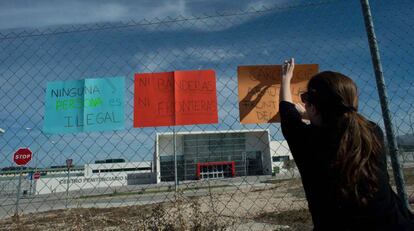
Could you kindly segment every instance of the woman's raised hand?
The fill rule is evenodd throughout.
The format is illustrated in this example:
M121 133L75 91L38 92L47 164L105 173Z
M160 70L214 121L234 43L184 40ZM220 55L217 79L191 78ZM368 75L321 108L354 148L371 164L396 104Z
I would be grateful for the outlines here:
M294 58L289 59L291 60L285 60L282 66L282 81L289 81L291 80L293 76L293 72L295 64L294 62Z
M290 83L293 76L294 64L294 59L292 58L289 60L285 60L282 66L282 73L281 86L279 99L280 101L284 101L291 102L292 104L292 99Z

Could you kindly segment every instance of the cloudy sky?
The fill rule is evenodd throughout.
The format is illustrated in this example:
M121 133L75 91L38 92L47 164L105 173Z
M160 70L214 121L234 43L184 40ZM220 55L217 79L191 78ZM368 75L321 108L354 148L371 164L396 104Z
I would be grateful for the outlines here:
M144 19L151 20L156 18L161 19L168 17L174 17L181 16L185 17L200 16L204 14L213 15L217 13L232 12L239 12L263 7L267 8L280 7L286 8L300 4L312 4L312 1L298 0L291 1L285 0L260 0L256 1L248 0L231 0L227 1L215 0L141 0L137 1L129 0L97 0L81 1L77 0L67 1L63 1L41 0L37 1L23 0L6 0L0 2L0 28L5 29L27 27L39 27L59 25L111 22L134 20L140 21Z
M318 63L321 70L336 70L351 76L358 84L360 92L360 110L364 115L381 124L381 115L359 1L319 1L291 0L258 1L238 0L221 1L217 0L133 1L41 1L0 1L0 105L3 109L0 113L0 126L7 131L0 138L0 167L12 165L10 156L19 146L28 146L35 152L35 160L30 164L42 166L63 165L66 158L73 158L76 164L92 163L96 159L123 157L129 161L147 160L152 158L155 132L171 132L173 127L165 127L138 129L132 128L133 82L133 73L197 69L215 69L217 76L217 90L219 105L219 124L175 127L176 131L247 129L265 128L270 130L272 140L282 140L279 124L251 125L240 125L238 115L237 76L237 65L260 64L277 64L287 57L295 57L298 63ZM127 85L126 98L126 130L111 132L82 133L65 135L49 135L42 132L44 111L44 91L48 81L108 77L125 76ZM391 4L383 0L371 3L391 102L391 109L398 134L413 133L413 116L414 88L412 58L414 54L413 3L408 0L395 1Z

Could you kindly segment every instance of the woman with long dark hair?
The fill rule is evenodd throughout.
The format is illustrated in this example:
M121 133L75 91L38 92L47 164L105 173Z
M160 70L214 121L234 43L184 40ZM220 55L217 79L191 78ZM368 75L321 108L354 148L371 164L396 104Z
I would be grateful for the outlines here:
M328 71L322 72L312 77L308 84L307 91L300 96L306 108L292 103L290 84L293 75L294 65L294 60L284 61L280 97L280 111L282 131L284 136L287 141L301 175L303 185L314 225L314 230L414 230L413 215L403 205L390 186L384 147L384 139L382 131L378 126L358 113L358 94L356 85L350 78L340 73ZM311 124L304 123L302 117L306 112Z

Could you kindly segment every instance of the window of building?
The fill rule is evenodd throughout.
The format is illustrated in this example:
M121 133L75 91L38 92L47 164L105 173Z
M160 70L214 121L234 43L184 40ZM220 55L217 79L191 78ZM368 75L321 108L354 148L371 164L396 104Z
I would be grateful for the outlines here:
M102 169L92 170L92 173L98 173L115 172L119 172L134 171L138 171L151 170L151 167L139 167L137 168L130 168L114 169Z
M289 156L273 156L272 159L273 162L282 162L290 160Z

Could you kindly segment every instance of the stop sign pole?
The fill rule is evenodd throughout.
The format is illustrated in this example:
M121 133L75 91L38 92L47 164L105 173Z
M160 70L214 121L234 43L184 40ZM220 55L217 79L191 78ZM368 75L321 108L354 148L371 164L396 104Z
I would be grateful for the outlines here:
M13 161L17 164L16 165L20 166L19 171L19 177L17 190L17 194L15 212L15 216L18 216L19 209L19 204L21 188L22 175L23 167L24 166L28 163L29 163L32 158L32 153L30 149L28 148L20 148L14 153L13 157Z

